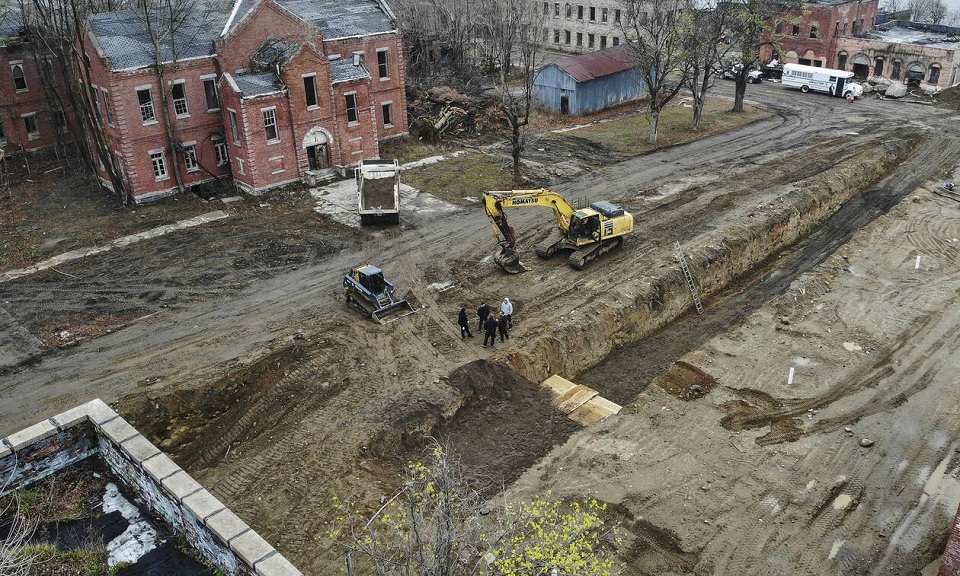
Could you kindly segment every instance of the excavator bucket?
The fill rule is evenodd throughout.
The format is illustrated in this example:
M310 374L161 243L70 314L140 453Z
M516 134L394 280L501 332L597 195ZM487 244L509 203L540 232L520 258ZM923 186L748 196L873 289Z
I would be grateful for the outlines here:
M385 324L414 313L415 311L410 303L406 300L401 300L373 311L372 317L382 324Z
M514 249L502 244L493 258L495 263L505 271L512 274L522 273L525 269L519 260L519 256Z

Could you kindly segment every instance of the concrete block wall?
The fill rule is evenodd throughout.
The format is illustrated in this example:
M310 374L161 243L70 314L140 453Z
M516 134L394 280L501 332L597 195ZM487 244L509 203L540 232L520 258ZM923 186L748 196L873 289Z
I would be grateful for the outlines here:
M96 455L102 458L115 474L147 505L190 543L205 558L227 575L300 576L300 572L265 540L101 400L97 399L69 410L0 440L0 485L7 492L18 490L84 458Z

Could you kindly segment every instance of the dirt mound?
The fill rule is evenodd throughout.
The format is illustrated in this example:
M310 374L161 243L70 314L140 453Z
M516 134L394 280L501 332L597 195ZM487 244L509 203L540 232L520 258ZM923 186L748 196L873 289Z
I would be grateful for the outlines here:
M956 110L960 110L960 86L955 86L944 90L936 96L936 106Z
M517 478L556 444L563 441L580 427L552 405L550 393L516 373L509 365L485 360L477 360L459 367L447 378L447 383L460 392L460 403L448 414L436 419L435 426L411 426L414 422L406 422L405 430L397 430L392 438L381 437L372 449L381 455L393 454L405 461L418 459L431 444L426 436L431 436L459 456L466 476L485 495L493 495ZM430 420L421 413L420 424Z

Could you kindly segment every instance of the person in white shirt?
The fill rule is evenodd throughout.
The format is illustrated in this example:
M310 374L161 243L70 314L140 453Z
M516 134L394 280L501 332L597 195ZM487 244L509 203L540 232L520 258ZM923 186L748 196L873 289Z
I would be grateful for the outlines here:
M506 317L508 325L508 328L512 329L512 315L514 310L512 302L508 298L504 298L504 299L501 305L501 312L504 317Z

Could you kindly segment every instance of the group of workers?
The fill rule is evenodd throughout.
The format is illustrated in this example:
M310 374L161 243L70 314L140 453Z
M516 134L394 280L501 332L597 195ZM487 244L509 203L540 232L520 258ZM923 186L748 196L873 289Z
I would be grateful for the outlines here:
M501 303L499 316L492 314L491 308L485 303L481 304L476 311L478 318L478 331L484 331L483 347L494 346L498 331L501 343L509 338L509 332L512 328L513 303L507 297ZM457 320L461 330L461 338L472 337L469 325L469 319L465 307L461 307Z

